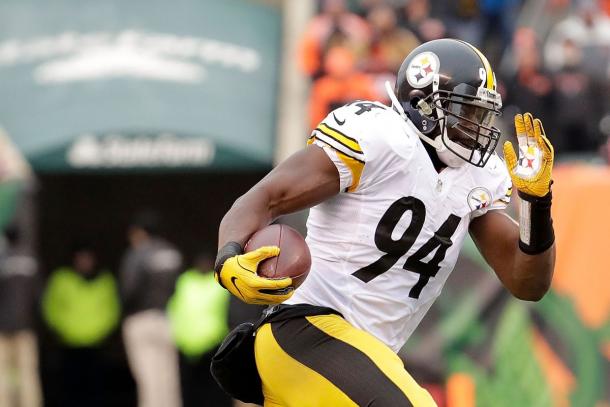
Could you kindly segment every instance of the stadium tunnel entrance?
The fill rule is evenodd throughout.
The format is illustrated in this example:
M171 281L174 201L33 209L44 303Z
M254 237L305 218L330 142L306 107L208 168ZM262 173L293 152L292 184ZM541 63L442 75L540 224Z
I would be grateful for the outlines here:
M53 174L39 174L37 215L38 221L38 251L44 274L69 261L69 251L75 240L86 240L92 243L98 253L100 263L114 273L118 270L121 257L127 247L126 230L134 215L140 210L152 210L160 214L160 235L175 244L182 251L187 267L200 251L216 251L218 226L224 214L236 199L266 174L269 169L245 172L193 173Z
M236 199L266 174L269 168L232 172L196 172L104 173L37 173L36 215L37 251L43 277L47 277L53 270L70 263L70 249L76 239L89 239L97 253L101 265L116 275L123 255L128 247L126 229L134 214L141 209L152 209L161 215L160 234L176 245L184 257L184 269L192 264L193 258L203 250L216 251L218 226L224 214ZM121 329L117 328L105 341L101 351L102 358L97 361L101 372L90 380L105 378L102 385L104 405L127 406L136 405L136 387L127 364ZM55 337L42 321L38 321L40 368L40 375L46 406L61 406L67 394L62 392L65 351L58 347ZM88 354L78 354L73 358L77 365L92 356Z

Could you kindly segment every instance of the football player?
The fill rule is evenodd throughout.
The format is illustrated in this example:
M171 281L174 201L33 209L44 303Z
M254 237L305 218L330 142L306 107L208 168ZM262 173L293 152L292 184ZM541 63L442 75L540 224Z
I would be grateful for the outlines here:
M510 142L504 144L505 163L494 151L501 134L492 122L503 107L493 71L484 55L469 43L451 39L441 39L422 44L408 55L399 70L394 90L388 87L392 107L372 101L357 101L332 111L314 130L305 149L289 157L234 203L220 224L216 274L220 284L247 303L309 305L312 313L263 324L257 331L254 348L266 406L434 406L431 396L412 379L396 354L433 304L454 266L467 232L505 287L517 298L537 302L549 288L555 261L554 235L550 211L553 150L540 121L527 113L514 118L519 147L518 158ZM312 269L302 286L293 293L290 278L272 280L256 276L257 263L280 252L277 247L264 247L243 255L243 247L250 236L279 216L310 207L307 240L312 256ZM521 198L519 224L504 213L514 187ZM336 311L319 314L319 306Z

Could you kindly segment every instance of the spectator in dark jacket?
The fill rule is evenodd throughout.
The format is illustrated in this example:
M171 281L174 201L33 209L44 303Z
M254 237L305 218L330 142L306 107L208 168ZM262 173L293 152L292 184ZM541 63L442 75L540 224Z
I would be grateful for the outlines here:
M179 375L178 354L172 340L170 326L165 310L167 303L173 292L182 261L181 255L172 244L158 236L159 220L158 215L152 212L143 212L136 217L128 229L128 238L131 247L124 257L120 271L120 288L126 316L123 325L123 334L128 359L138 390L138 406L143 407L157 406L172 407L181 406Z

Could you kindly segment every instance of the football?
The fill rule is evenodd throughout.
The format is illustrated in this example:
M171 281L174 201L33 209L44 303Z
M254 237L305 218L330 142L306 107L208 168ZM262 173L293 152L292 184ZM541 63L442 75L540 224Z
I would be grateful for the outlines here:
M259 265L257 274L262 277L273 278L292 277L294 289L303 283L311 267L311 257L309 249L304 239L299 232L289 226L281 224L274 224L257 231L246 244L245 248L245 252L251 251L264 246L278 246L280 249L280 255L262 261Z

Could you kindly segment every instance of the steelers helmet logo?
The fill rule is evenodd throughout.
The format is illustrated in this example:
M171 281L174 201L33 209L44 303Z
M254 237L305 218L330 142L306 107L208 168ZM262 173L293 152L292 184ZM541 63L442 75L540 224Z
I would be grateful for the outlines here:
M410 63L406 71L406 76L410 85L415 88L422 88L427 86L433 81L434 77L439 71L440 64L437 55L429 51L418 54L414 57Z
M472 189L468 195L467 199L469 207L473 211L481 209L488 207L491 203L491 193L486 188L482 187L477 187Z

